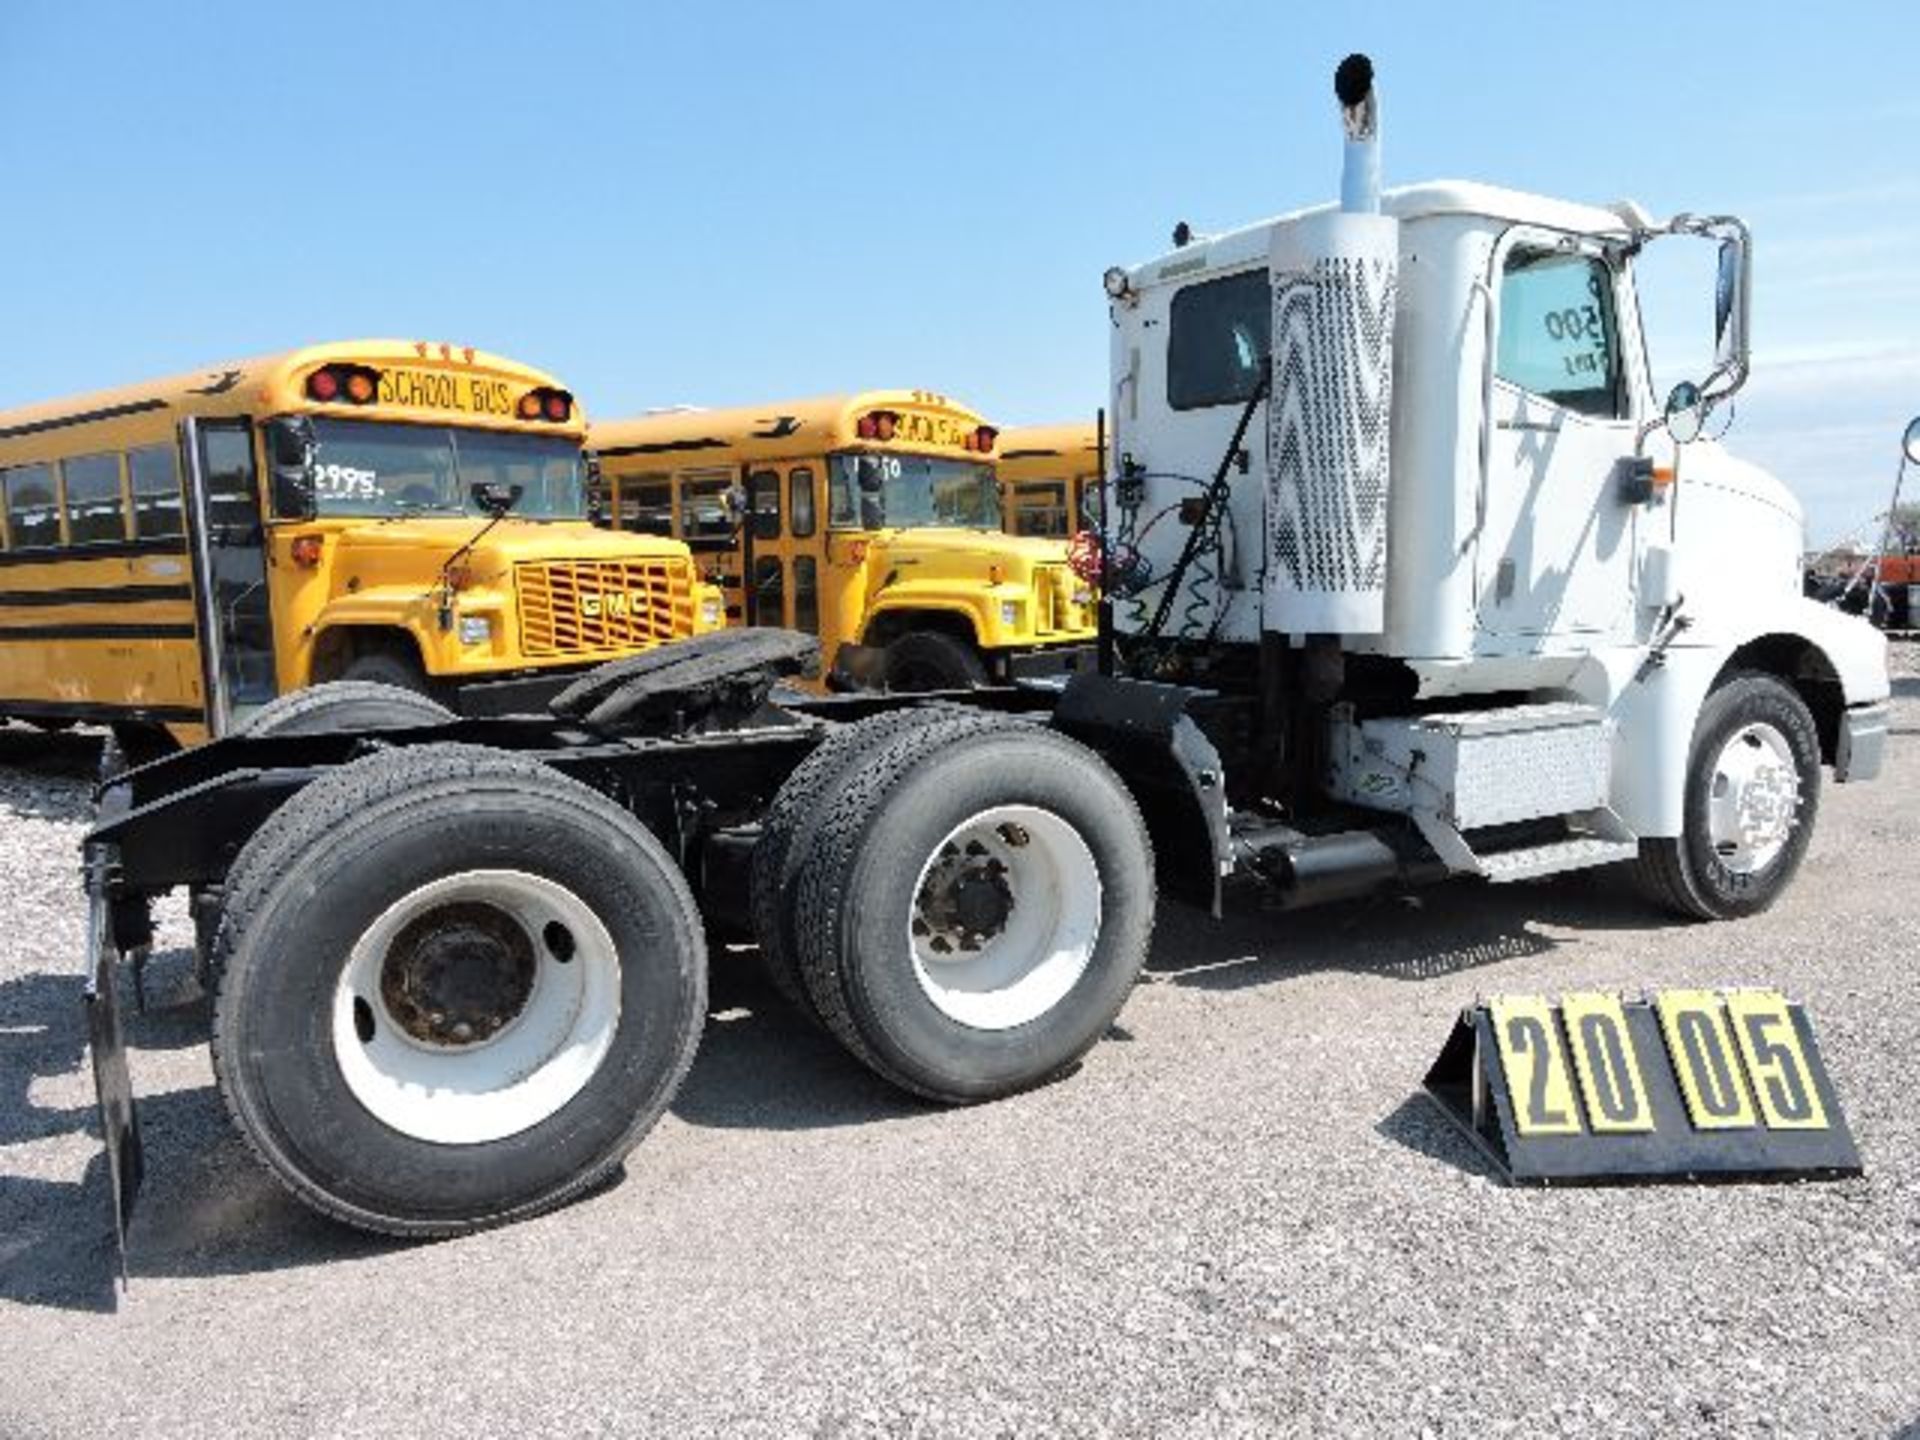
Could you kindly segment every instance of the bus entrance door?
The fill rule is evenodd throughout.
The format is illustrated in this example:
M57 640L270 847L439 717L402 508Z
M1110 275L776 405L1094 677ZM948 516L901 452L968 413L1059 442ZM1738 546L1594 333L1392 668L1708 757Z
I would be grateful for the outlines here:
M245 420L186 420L185 425L196 606L209 728L215 737L230 733L242 718L278 694L266 576L265 532L251 425Z

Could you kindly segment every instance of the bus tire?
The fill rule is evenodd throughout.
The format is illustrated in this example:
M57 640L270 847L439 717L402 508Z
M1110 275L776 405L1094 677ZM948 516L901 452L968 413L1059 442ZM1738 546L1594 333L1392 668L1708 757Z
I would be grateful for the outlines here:
M433 686L417 658L395 649L372 649L358 655L346 665L340 676L341 680L370 682L427 695L432 693Z
M351 1226L403 1236L446 1236L512 1220L555 1206L606 1178L665 1110L690 1067L706 1013L706 952L699 917L685 880L661 844L632 815L597 792L531 759L469 745L432 745L381 752L326 774L277 811L248 842L228 876L212 1046L216 1077L235 1123L265 1165L302 1202Z
M371 680L345 679L326 682L280 695L244 720L236 732L247 736L332 734L422 728L454 721L454 713L419 690Z
M764 973L777 992L797 1010L816 1022L820 1019L801 979L795 941L795 904L802 873L827 800L837 794L868 753L905 734L939 724L947 735L1019 723L995 712L929 705L889 711L835 728L789 776L766 811L751 862L751 923Z
M881 673L886 689L905 692L975 688L987 684L988 672L983 658L973 644L939 630L910 631L891 642L885 649Z
M955 1105L1000 1097L1042 1083L1072 1066L1106 1031L1137 980L1151 936L1156 899L1151 844L1132 796L1104 761L1078 742L1040 727L960 733L930 725L866 753L819 821L797 895L795 945L808 992L828 1029L858 1058L890 1082L921 1097Z
M1799 694L1775 675L1742 671L1727 678L1709 694L1696 723L1686 773L1682 835L1642 841L1637 869L1642 888L1652 899L1683 916L1704 920L1741 919L1769 908L1792 880L1809 845L1820 801L1820 747L1814 719Z

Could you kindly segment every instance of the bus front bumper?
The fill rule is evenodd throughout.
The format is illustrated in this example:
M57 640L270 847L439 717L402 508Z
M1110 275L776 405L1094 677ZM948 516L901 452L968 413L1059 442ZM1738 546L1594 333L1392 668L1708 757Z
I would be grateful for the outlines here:
M1009 654L1005 657L1009 679L1017 680L1092 673L1097 669L1098 649L1092 642L1051 646Z

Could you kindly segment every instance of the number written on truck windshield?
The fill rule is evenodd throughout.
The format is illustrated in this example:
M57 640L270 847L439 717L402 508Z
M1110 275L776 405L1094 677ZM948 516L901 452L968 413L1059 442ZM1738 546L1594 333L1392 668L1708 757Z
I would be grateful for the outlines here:
M1576 412L1594 417L1617 418L1623 413L1612 272L1605 262L1594 257L1515 247L1506 261L1501 282L1497 377Z

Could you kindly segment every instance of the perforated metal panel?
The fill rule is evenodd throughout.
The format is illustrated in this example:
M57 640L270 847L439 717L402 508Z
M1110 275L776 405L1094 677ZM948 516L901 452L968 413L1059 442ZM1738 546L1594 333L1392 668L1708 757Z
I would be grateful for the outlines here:
M1274 371L1268 430L1268 564L1267 629L1376 634L1384 625L1394 312L1397 298L1397 226L1382 216L1324 215L1275 232L1272 263Z

